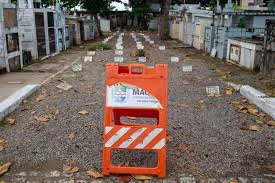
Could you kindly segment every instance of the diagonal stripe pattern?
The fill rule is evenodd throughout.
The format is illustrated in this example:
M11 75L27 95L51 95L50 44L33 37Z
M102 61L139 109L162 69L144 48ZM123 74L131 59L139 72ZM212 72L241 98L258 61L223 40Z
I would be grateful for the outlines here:
M108 139L105 139L106 143L105 142L105 147L110 147L126 149L130 147L133 143L132 148L137 149L146 149L147 145L153 149L157 150L162 149L165 145L165 139L164 130L163 128L158 128L136 127L116 127L108 126L106 127L105 128L105 134L106 136L109 132L109 136Z

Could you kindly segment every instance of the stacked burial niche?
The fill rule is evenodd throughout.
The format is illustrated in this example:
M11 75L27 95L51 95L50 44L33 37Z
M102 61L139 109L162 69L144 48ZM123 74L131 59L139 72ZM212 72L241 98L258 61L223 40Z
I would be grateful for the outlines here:
M59 2L56 1L55 9L48 8L44 8L41 3L41 0L18 0L18 14L20 15L19 24L20 30L22 33L22 46L24 58L24 65L28 64L30 61L38 58L42 58L47 56L52 55L67 48L65 44L65 17L62 13L60 9Z
M18 21L17 23L18 16L17 12L16 5L11 3L9 0L0 0L0 70L6 72L18 71L19 70L23 67L22 59L21 40L21 35L18 26Z

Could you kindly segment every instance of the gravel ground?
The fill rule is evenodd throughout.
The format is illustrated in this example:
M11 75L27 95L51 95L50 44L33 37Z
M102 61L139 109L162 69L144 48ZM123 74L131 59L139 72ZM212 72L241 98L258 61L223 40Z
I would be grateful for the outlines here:
M238 80L238 75L244 81L257 81L256 85L260 85L254 73L203 55L200 51L188 48L173 49L171 42L160 43L154 33L145 33L156 42L156 46L145 43L146 55L148 60L147 65L153 65L157 63L169 63L169 78L168 129L169 139L167 149L167 172L168 178L177 180L182 173L189 173L200 179L220 177L260 177L265 174L272 174L264 167L275 163L275 151L274 128L266 125L259 125L261 131L255 132L241 130L240 126L247 124L256 124L256 120L268 121L269 117L259 117L254 115L235 112L235 107L231 102L243 99L237 91L230 95L225 94L226 87L225 80ZM83 72L74 72L69 69L42 86L40 90L30 97L14 112L9 116L15 119L15 125L0 124L0 137L7 141L5 148L0 154L0 164L9 161L13 163L9 172L3 178L11 181L15 174L25 171L34 171L62 170L64 164L72 164L78 166L83 174L89 169L94 168L101 171L102 155L103 114L105 71L105 63L113 61L114 50L98 51L93 62L82 62ZM124 37L124 63L137 62L134 57L135 43L128 32ZM221 97L208 97L205 91L205 86L220 86ZM135 159L144 166L148 160L152 163L155 158L153 154L139 154L140 158ZM123 164L129 163L134 157L127 152L123 157L117 157L116 160ZM39 123L32 117L35 115L50 115L51 119L47 122ZM55 87L63 81L68 83L74 87L68 91L63 91ZM182 65L193 65L193 72L182 72ZM170 56L180 56L180 63L170 63ZM36 101L37 96L45 91L47 95L43 101ZM115 176L111 176L104 181L122 181ZM163 51L158 50L158 45L165 44L167 49ZM86 109L90 114L84 116L77 113ZM74 131L75 139L69 139L68 135ZM117 37L110 40L114 48ZM187 147L187 151L183 151L181 147ZM143 43L144 39L139 36ZM73 59L68 55L68 59ZM160 180L156 178L156 183Z

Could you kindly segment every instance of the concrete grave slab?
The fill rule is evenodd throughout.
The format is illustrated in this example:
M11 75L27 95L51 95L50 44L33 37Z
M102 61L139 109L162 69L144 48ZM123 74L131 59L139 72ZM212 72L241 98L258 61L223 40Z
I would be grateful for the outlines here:
M164 51L165 50L165 46L159 46L159 50Z
M114 62L121 63L123 62L123 57L114 57Z
M171 57L171 62L174 63L178 63L179 61L179 57Z
M115 50L115 55L121 55L119 56L123 55L123 50Z
M92 62L93 61L93 57L91 56L87 56L85 57L84 58L84 62Z
M141 63L145 63L146 61L146 57L138 57L138 61Z
M96 52L94 51L87 51L87 56L92 56L96 55Z
M183 66L182 68L183 72L192 72L192 66Z
M207 95L219 95L220 93L219 86L208 86L207 85L206 90Z

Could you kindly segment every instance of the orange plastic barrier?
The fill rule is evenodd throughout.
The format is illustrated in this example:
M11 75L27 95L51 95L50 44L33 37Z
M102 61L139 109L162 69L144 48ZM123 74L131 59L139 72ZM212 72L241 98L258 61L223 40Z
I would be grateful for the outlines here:
M110 173L125 174L145 174L156 175L160 177L166 177L166 137L167 115L167 106L168 68L166 64L159 64L154 67L147 67L142 64L119 65L117 64L106 64L106 97L104 113L104 134L103 157L103 175L109 175ZM133 167L113 166L111 159L111 151L114 149L142 150L152 150L157 152L158 158L158 162L157 166L152 168L144 167ZM121 121L121 117L151 118L155 118L157 122L154 125L150 124L130 124Z

